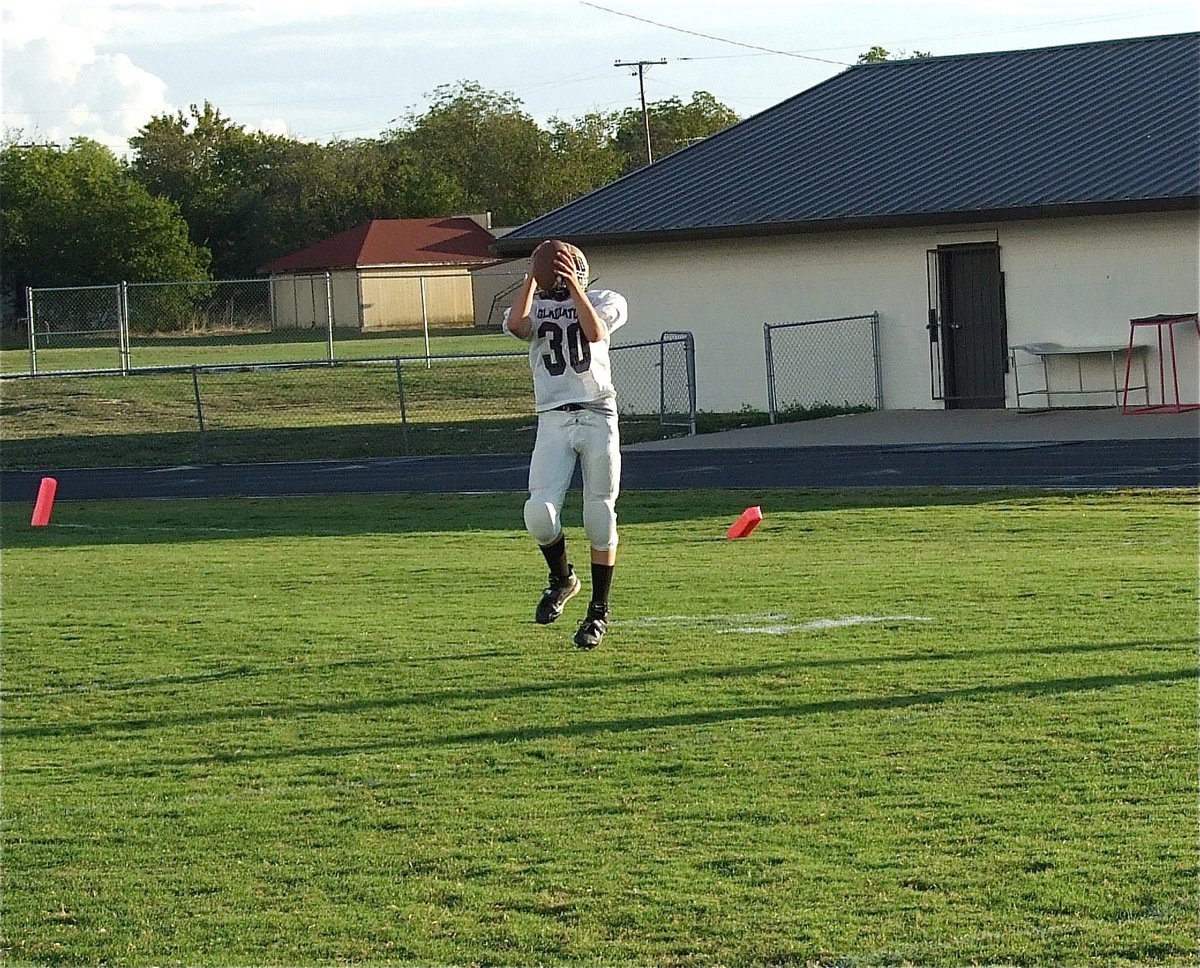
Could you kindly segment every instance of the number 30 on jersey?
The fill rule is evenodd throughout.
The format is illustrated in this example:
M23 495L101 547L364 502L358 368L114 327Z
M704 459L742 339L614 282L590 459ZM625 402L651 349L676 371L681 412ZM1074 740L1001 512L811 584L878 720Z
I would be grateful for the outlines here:
M552 321L546 320L540 324L537 335L548 340L549 352L542 355L542 360L547 372L554 376L563 375L569 362L571 369L577 373L584 373L590 368L591 360L590 345L586 339L578 322L572 322L564 328Z

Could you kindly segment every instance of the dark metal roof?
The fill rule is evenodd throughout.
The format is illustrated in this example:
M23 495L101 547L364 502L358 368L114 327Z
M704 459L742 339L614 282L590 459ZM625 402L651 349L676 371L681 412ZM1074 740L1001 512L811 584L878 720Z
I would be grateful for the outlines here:
M1028 50L915 59L855 66L765 111L515 229L494 244L498 254L520 254L545 237L559 237L582 243L751 235L863 226L942 223L1045 215L1192 208L1200 199L1200 32Z

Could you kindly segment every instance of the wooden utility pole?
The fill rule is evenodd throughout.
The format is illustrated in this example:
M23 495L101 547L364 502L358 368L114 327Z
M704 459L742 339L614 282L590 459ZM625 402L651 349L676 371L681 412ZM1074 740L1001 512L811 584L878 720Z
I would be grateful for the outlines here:
M663 65L667 63L666 59L660 59L655 61L641 60L630 62L614 61L614 67L636 67L639 83L639 89L645 136L648 165L653 162L648 114L646 104L644 88L644 72L647 67L655 65Z

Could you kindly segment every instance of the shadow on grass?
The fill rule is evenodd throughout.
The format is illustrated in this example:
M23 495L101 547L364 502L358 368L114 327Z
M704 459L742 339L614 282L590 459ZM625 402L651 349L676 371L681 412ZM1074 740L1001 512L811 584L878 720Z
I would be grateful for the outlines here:
M0 513L4 548L52 548L85 545L127 545L297 537L340 537L375 534L501 532L525 535L521 517L528 455L497 456L488 468L492 480L508 479L513 487L506 493L445 493L404 489L402 477L413 470L401 459L383 470L399 479L393 493L340 493L250 497L204 497L202 482L193 498L164 492L163 497L72 501L68 477L62 476L51 526L31 528L30 519L39 478L27 474L18 490L7 476ZM1043 492L941 488L852 489L840 490L791 488L756 491L752 500L763 508L769 530L772 514L807 514L858 509L923 508L1004 504L1032 497L1045 500ZM685 491L624 491L617 506L621 525L700 521L694 540L725 541L724 532L748 502L746 492L720 488L696 488ZM582 503L578 475L561 512L569 532L581 527ZM459 467L453 458L437 459L438 472L454 479ZM918 521L913 527L930 527Z
M927 653L841 658L797 659L777 662L653 672L622 676L602 676L484 688L442 689L375 699L316 703L279 703L252 707L150 717L6 727L4 735L10 739L63 738L178 727L191 727L271 718L278 719L301 716L375 714L394 709L418 707L440 708L453 703L477 703L530 698L547 695L701 681L735 679L820 668L865 667L976 659L987 656L1084 654L1132 649L1163 648L1191 643L1186 640L1170 640L988 649L961 653ZM926 695L959 698L996 691L1036 692L1036 683L1018 683L999 686L978 686ZM811 704L811 711L833 711L843 702L866 702L865 708L894 701L904 706L911 697L904 696L866 700L849 700ZM1052 681L1045 691L1061 691L1052 684L1071 681L1122 684L1124 676ZM470 742L472 736L519 739L520 730L510 735L502 731L467 734L455 741ZM228 676L219 673L198 675L194 684L207 684L215 678L235 678L239 673L233 669ZM686 724L686 715L663 719L664 724ZM471 653L470 657L499 657L506 653ZM556 730L576 727L546 727L551 735L560 735ZM594 732L612 728L597 723ZM53 695L47 691L22 695ZM386 664L378 661L370 663L374 668ZM786 707L755 707L770 710Z
M208 465L315 460L362 459L412 456L518 452L532 448L534 426L529 417L502 420L472 420L443 424L410 425L406 430L399 421L379 424L349 424L293 428L266 428L195 431L94 435L67 435L5 440L2 461L4 470L25 470L53 474L56 468L117 468L148 469L187 465Z
M150 469L188 465L206 465L434 456L529 454L534 442L536 419L531 415L432 422L412 421L406 427L399 421L370 424L358 423L289 428L207 429L203 435L194 429L170 432L40 436L5 440L0 465L6 471L27 471L53 475L56 469L112 468ZM655 419L625 418L622 423L622 441L630 445L682 435L682 428L662 428Z
M150 693L158 690L255 678L304 672L334 673L340 670L361 668L374 669L385 666L471 661L494 658L515 658L523 653L501 649L460 653L381 659L377 657L329 662L314 666L291 664L284 666L257 666L245 664L188 675L164 675L121 681L94 681L41 689L0 689L0 698L7 700L27 698L75 695L94 690L101 693L120 692Z
M905 694L704 710L686 710L671 714L576 721L557 725L533 725L509 729L480 730L413 739L394 739L367 743L254 750L143 761L129 769L109 763L82 764L72 767L79 772L109 775L158 775L162 770L315 757L322 758L368 755L402 749L418 749L536 742L545 740L714 726L753 720L781 720L935 706L950 702L969 702L1004 696L1043 696L1196 680L1198 673L1194 667L1176 669L985 685Z
M722 724L753 719L777 719L865 711L881 711L933 705L955 701L972 701L993 696L1048 695L1197 679L1197 669L1189 668L1117 675L1107 675L976 686L899 695L829 700L806 703L754 706L702 711L687 711L666 715L586 721L562 725L524 727L507 730L484 730L448 735L404 745L431 747L488 743L526 742L533 740L585 736L600 733L629 732Z

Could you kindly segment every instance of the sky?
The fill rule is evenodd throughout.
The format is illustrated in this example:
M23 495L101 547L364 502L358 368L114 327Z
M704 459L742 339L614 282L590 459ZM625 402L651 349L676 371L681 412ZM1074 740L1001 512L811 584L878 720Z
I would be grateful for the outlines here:
M5 136L12 141L64 143L85 135L126 156L129 138L152 118L209 102L243 127L315 142L377 136L427 109L437 88L466 81L515 97L538 124L640 106L638 72L615 62L661 61L643 70L646 101L690 98L703 90L746 118L838 74L874 45L898 55L927 51L935 56L1039 47L1198 30L1197 4L1148 0L891 0L391 0L0 0L0 108Z

